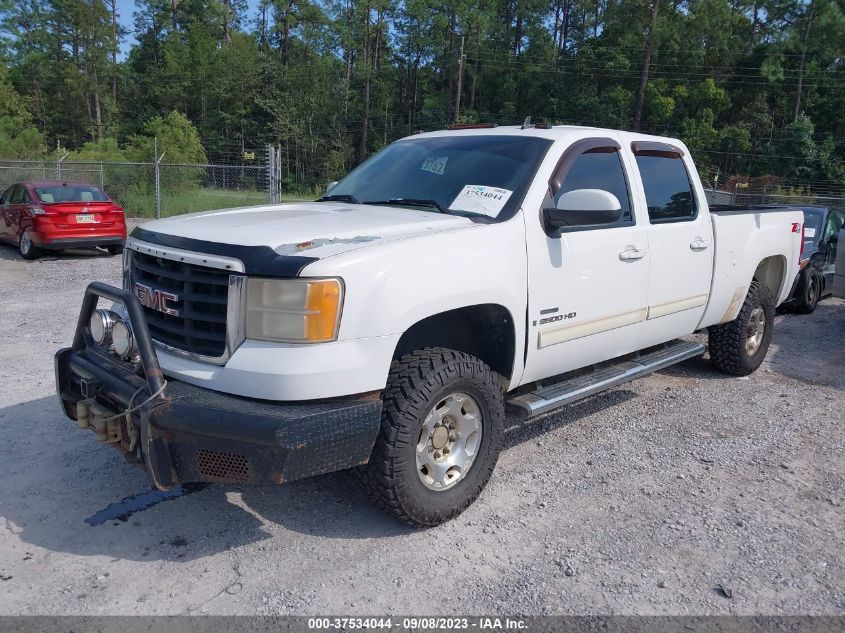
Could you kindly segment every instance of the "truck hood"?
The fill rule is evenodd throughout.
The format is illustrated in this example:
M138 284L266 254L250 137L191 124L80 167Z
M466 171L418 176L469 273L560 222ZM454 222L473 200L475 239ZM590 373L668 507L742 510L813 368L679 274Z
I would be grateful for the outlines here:
M280 255L299 255L322 258L379 243L403 238L473 226L472 222L467 218L405 208L327 202L319 203L306 202L230 209L175 216L146 223L143 228L154 232L198 240L245 246L269 246Z

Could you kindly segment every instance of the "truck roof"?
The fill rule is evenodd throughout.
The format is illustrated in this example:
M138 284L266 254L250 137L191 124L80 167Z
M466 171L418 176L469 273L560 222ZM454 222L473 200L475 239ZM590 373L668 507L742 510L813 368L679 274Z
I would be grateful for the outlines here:
M643 141L668 142L685 150L687 148L679 139L605 128L585 126L564 125L547 127L530 127L524 128L520 125L508 125L504 126L452 129L445 129L417 134L405 138L412 138L442 136L498 136L507 135L546 138L554 141L571 139L604 134L619 137L621 141L628 143L636 141Z

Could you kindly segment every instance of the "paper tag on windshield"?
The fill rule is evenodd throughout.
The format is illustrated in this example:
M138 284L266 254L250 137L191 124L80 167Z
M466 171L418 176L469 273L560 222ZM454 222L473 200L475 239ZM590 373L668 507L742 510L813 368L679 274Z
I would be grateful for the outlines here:
M439 175L443 175L448 158L448 156L444 157L430 158L424 161L421 168L422 170Z
M807 238L811 238L815 237L816 232L815 228L804 227L804 237Z
M480 185L466 185L463 189L449 206L449 210L464 211L482 214L493 218L497 217L514 191L496 187Z

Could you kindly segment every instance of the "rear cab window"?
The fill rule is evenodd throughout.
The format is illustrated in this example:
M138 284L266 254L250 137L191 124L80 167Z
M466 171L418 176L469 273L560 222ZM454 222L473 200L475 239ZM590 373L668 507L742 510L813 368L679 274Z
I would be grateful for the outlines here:
M653 142L634 142L631 147L639 170L645 194L650 224L691 221L697 218L698 206L691 179L683 158L683 151L668 144Z

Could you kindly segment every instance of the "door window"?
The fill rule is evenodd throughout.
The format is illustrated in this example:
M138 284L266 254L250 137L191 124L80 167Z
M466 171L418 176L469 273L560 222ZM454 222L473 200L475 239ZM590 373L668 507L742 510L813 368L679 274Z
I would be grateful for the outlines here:
M27 190L22 186L18 185L13 191L10 199L11 204L24 204L28 202L29 198Z
M688 221L695 219L697 214L696 201L691 182L680 152L660 150L637 150L635 147L634 151L644 188L649 216L651 223L658 223Z
M619 222L603 226L603 228L633 224L628 184L618 149L614 147L597 147L586 151L578 156L571 165L563 180L561 187L554 195L555 205L564 193L580 189L597 189L606 191L613 194L620 202L622 213Z
M824 238L825 241L829 241L831 237L838 234L843 225L843 218L838 212L834 211L830 213L825 231Z

